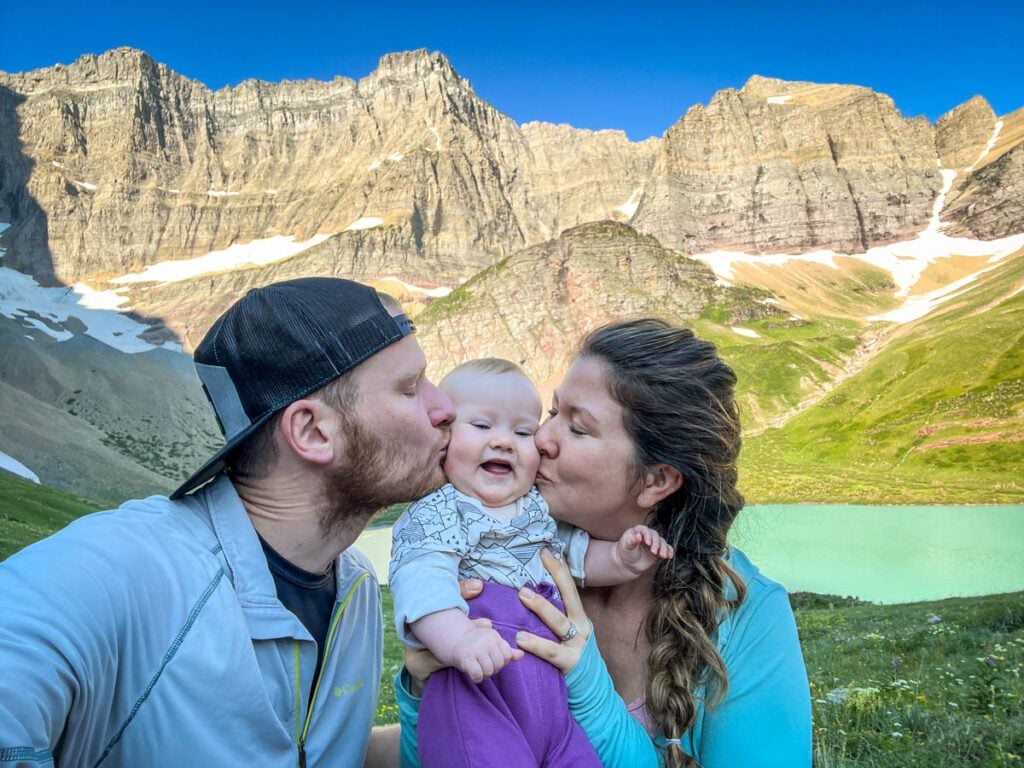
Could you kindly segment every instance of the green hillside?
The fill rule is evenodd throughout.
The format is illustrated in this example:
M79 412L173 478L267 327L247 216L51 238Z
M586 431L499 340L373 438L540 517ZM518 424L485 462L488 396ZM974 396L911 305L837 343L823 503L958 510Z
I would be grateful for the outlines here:
M4 471L0 471L0 560L4 559L25 546L56 531L81 515L97 510L98 505L67 493L28 481Z
M1024 294L1013 294L1024 278L1024 260L1018 257L979 279L976 286L916 323L893 331L890 341L862 369L817 404L789 420L782 428L772 429L747 440L744 450L742 484L749 499L762 502L790 500L939 503L1022 502L1024 493ZM749 369L740 355L736 364L747 383L744 390L758 390L773 367Z
M814 726L814 768L966 768L970 766L1021 766L1024 753L1024 683L1024 593L881 606L846 598L799 593L791 595L809 680ZM402 662L402 649L393 632L385 632L385 649L377 724L397 723L397 714L392 681ZM382 588L386 628L391 624L394 603L387 587Z

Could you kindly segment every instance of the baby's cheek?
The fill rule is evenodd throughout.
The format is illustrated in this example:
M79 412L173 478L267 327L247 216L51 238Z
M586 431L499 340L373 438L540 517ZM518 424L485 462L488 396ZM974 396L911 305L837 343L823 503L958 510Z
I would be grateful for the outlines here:
M519 453L519 461L520 465L531 477L535 476L539 468L540 460L540 455L538 449L531 439L528 445L522 446Z

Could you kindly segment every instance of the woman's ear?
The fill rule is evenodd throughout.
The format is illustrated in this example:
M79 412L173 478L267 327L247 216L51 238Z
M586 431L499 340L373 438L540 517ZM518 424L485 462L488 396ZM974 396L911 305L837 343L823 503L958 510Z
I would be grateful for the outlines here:
M341 432L337 423L337 415L334 410L321 401L313 398L305 398L293 402L283 410L279 426L279 434L289 450L298 458L311 463L324 465L332 462L338 449L337 440Z
M645 470L638 498L638 504L641 508L649 510L681 487L684 481L683 475L677 468L664 464L657 464Z

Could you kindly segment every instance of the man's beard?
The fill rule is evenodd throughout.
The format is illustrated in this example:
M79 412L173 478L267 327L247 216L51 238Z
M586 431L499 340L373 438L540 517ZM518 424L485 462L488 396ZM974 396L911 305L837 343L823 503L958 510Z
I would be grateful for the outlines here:
M437 489L445 479L440 466L441 456L434 446L418 466L402 466L410 457L402 454L402 445L385 447L384 441L356 415L341 413L342 430L345 435L346 452L341 466L332 470L323 481L324 506L320 524L326 534L334 534L343 529L355 529L356 533L361 531L377 511L393 504L415 500ZM405 473L396 477L395 471Z

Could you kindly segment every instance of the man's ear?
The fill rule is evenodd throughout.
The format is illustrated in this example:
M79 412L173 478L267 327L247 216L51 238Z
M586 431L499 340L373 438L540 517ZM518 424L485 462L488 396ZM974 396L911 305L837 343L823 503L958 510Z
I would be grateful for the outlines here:
M684 481L683 475L677 468L664 464L657 464L645 470L637 501L640 507L647 510L651 509L682 486Z
M293 402L283 410L278 429L278 434L288 448L296 457L311 463L324 465L332 463L340 448L338 442L342 433L337 412L322 401L312 398L305 398Z

